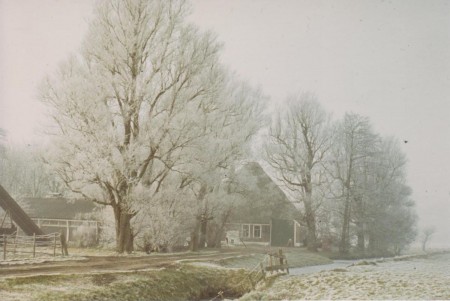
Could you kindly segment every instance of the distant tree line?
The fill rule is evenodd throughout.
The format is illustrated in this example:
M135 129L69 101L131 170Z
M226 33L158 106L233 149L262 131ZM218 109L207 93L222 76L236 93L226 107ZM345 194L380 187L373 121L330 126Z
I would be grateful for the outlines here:
M299 94L289 98L285 107L280 109L270 128L265 149L265 159L272 173L294 202L302 203L302 210L299 219L304 222L308 230L307 246L311 250L316 250L319 241L330 240L337 244L341 253L346 254L352 249L364 254L382 254L393 253L397 254L414 240L416 235L416 217L414 203L411 199L411 189L406 182L406 158L397 139L389 137L383 137L375 133L368 118L352 113L347 113L339 120L334 122L312 94Z
M4 143L0 144L0 183L13 197L19 200L24 197L44 197L58 195L62 195L65 190L63 184L56 175L42 159L42 149L31 146L11 146ZM2 137L6 138L6 134Z

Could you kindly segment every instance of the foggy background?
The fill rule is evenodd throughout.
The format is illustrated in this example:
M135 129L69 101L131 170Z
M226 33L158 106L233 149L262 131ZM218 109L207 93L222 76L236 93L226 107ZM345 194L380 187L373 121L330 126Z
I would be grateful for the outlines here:
M222 60L243 79L261 87L270 98L273 107L289 94L299 91L313 91L326 110L333 112L336 119L348 110L369 117L376 131L383 135L392 135L402 141L404 151L409 159L408 177L419 216L419 227L435 226L437 230L429 246L450 246L450 118L450 38L450 1L306 1L194 0L192 4L192 14L189 19L205 30L213 30L224 44ZM35 131L46 117L37 98L37 86L46 74L52 73L60 62L80 47L95 1L20 0L16 1L0 0L0 128L6 129L9 144L39 145L41 138Z

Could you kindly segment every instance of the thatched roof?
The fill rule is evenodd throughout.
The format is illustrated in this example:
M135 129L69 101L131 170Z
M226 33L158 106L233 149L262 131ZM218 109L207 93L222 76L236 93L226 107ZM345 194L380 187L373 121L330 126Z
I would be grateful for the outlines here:
M290 219L294 217L296 210L295 206L290 202L283 191L272 180L258 162L249 162L236 172L236 177L242 188L242 196L241 201L237 203L231 219L232 222L247 223L269 223L271 218L284 219Z

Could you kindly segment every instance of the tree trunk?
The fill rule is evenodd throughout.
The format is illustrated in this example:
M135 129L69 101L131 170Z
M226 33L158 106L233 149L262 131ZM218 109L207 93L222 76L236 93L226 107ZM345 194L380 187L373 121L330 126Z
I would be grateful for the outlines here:
M368 247L368 251L371 256L376 255L378 252L378 244L377 239L375 233L373 233L370 229L368 235L369 233L368 240L369 238ZM373 225L370 226L373 227Z
M232 210L230 207L222 216L220 226L217 227L215 232L214 235L213 241L211 245L211 247L221 248L221 242L224 235L225 228L226 224L227 223L232 211Z
M316 229L315 215L310 201L308 200L304 202L305 206L305 210L307 229L308 227L307 240L307 249L310 251L317 251ZM310 199L311 196L307 197Z
M363 198L360 196L354 198L354 203L356 219L355 226L356 224L357 244L357 249L359 253L364 254L365 250L365 232L364 227L365 223L364 222L365 218L364 213L365 212L363 204Z
M198 251L198 232L199 226L196 226L194 231L191 233L190 250L194 252L197 251Z
M200 237L199 239L198 248L201 249L205 248L207 232L208 218L206 218L203 214L200 219Z
M357 248L360 253L364 254L365 250L365 240L364 225L362 222L358 222L356 223L357 229Z
M341 235L341 239L339 247L339 252L342 254L347 254L349 251L349 234L350 214L350 202L348 198L345 203L345 204L342 229Z
M123 252L131 253L133 250L134 236L132 232L131 224L131 220L133 215L122 211L118 206L114 208L116 227L116 251L119 253L125 253Z
M197 243L197 244L196 248L200 248L201 249L205 247L206 237L208 219L207 218L207 203L205 202L205 198L207 194L208 190L208 186L206 184L202 183L201 187L197 196L199 203L204 203L204 211L200 215L196 217L197 219L197 223L196 227L195 232Z
M428 237L425 237L422 242L422 251L426 252L426 246L428 239Z

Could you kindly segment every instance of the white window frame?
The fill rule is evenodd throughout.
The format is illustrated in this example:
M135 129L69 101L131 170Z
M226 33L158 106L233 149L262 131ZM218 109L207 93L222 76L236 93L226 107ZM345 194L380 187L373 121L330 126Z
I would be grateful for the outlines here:
M253 237L256 238L262 238L262 225L260 224L256 224L254 225L253 226ZM256 227L259 227L259 236L256 235Z
M250 238L251 236L251 231L250 233L251 225L249 224L242 224L242 237L245 238ZM246 226L248 227L247 232L245 232L245 228ZM247 235L244 234L248 233L247 234Z

